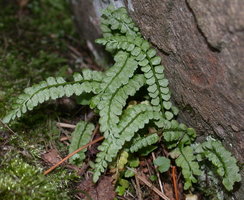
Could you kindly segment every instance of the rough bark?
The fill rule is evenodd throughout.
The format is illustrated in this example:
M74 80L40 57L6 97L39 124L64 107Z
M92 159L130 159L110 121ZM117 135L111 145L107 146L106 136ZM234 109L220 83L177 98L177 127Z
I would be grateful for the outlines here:
M226 147L233 152L239 161L243 163L244 145L243 137L244 107L244 69L243 65L244 61L244 4L243 0L164 0L103 1L99 0L88 1L80 0L74 0L72 3L78 26L83 36L90 41L91 46L93 40L99 36L100 32L98 28L100 12L97 11L101 8L105 8L107 4L112 3L118 6L125 5L133 18L140 28L143 34L158 50L159 54L163 59L163 63L166 68L166 74L170 82L170 86L173 92L173 98L177 105L181 108L180 119L187 124L192 126L197 129L198 133L205 135L213 134L223 141ZM99 50L97 54L103 55Z

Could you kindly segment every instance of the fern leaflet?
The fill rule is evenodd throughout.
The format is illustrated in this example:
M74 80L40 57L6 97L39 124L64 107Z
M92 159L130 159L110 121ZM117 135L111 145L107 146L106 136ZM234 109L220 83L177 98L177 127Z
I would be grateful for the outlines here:
M131 18L128 16L127 11L124 7L123 7L116 9L112 6L110 6L108 7L103 12L103 13L101 21L101 30L103 31L103 35L104 37L108 37L112 35L112 34L119 33L129 35L141 35L138 28L135 25Z
M160 120L154 123L160 128L163 128L163 136L166 142L167 146L167 147L171 149L182 144L188 145L192 143L195 140L196 136L196 131L192 128L187 128L187 126L185 124L181 123L179 123L175 120L173 120L169 121L163 118L160 118Z
M95 128L93 124L88 122L80 121L76 126L76 127L71 137L71 143L69 147L69 153L71 153L73 152L82 146L87 144L90 140L92 135L92 132L94 129ZM70 158L69 161L73 164L78 164L82 163L85 158L85 153L87 149L84 149Z
M130 152L132 152L133 153L138 151L143 148L156 143L159 141L159 137L157 133L156 133L149 135L139 139L132 143L130 147Z

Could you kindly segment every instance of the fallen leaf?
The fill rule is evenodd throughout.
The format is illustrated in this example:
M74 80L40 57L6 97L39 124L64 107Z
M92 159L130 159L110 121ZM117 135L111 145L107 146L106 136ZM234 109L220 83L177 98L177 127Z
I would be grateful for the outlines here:
M57 163L62 160L62 159L59 154L57 150L56 149L52 149L50 150L46 153L42 155L42 159L46 162L47 162L53 165Z
M102 176L97 184L95 184L93 183L91 178L87 180L82 181L79 185L77 189L82 191L82 192L78 194L81 198L85 200L89 200L89 197L91 198L93 200L112 200L114 199L116 194L114 191L114 186L112 183L112 177L104 176ZM88 194L89 196L88 198Z

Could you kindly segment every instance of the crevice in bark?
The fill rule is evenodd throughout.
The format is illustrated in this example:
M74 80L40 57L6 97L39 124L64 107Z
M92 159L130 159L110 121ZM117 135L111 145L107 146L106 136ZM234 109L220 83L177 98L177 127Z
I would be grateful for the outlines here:
M172 53L171 52L165 51L165 50L161 48L157 48L159 47L154 43L150 41L151 45L152 43L154 47L155 48L161 53L166 56L168 56Z
M188 1L189 0L185 0L186 4L187 7L190 13L192 13L197 29L202 37L203 37L209 49L214 52L219 52L221 51L221 47L218 48L214 46L209 42L207 37L199 26L197 18L194 11L191 7L191 6Z

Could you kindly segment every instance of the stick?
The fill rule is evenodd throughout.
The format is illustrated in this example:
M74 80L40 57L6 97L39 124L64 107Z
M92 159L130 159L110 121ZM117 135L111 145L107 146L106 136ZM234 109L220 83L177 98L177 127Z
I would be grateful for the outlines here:
M136 173L137 178L143 182L156 193L165 200L171 200L159 190L151 183L143 177L137 174Z
M76 125L69 124L65 123L61 123L59 122L55 124L59 127L66 128L68 128L75 129Z
M6 124L0 119L1 124L9 130L12 134L16 135L16 133Z
M136 171L132 169L127 167L128 169L133 171L138 179L142 181L144 183L157 194L162 198L165 200L170 200L168 197L159 190L151 183L145 178L139 175Z
M142 198L142 194L140 186L139 180L137 176L135 176L136 182L136 191L138 198L138 200L144 200Z
M65 161L67 160L74 155L84 149L91 145L96 143L104 139L104 137L102 136L92 141L76 150L68 155L63 159L56 164L54 165L50 168L44 172L44 175L46 175L52 171L61 164Z
M172 176L174 189L175 197L176 200L179 200L179 196L178 191L177 182L176 167L174 166L170 167L172 168Z

